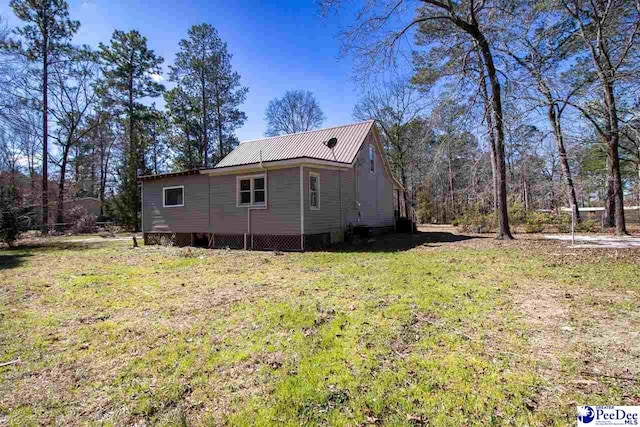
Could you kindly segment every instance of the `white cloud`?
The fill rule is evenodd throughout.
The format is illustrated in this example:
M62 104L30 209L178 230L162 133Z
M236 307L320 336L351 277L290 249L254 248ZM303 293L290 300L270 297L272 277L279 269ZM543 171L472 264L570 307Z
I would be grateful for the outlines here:
M156 82L159 82L164 80L164 79L160 74L154 73L150 75L152 79Z

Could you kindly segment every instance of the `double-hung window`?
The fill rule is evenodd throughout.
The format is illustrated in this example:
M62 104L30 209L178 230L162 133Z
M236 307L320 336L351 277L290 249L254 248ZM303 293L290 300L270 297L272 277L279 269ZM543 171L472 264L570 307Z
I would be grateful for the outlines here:
M375 153L373 145L369 144L368 148L369 160L369 165L370 173L375 173Z
M320 178L318 173L310 172L309 177L309 204L311 210L320 210Z
M184 206L184 186L174 186L170 187L163 187L163 207L180 207Z
M266 180L265 175L254 175L256 176L238 177L238 206L266 206L267 197L266 190Z

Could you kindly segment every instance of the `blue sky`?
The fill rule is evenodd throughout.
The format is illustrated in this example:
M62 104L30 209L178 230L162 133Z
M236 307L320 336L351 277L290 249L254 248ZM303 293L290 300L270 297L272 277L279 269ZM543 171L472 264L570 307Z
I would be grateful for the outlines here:
M207 22L215 27L233 55L233 66L241 75L243 85L249 87L249 94L242 108L248 116L247 123L236 132L240 141L262 137L265 130L264 111L270 99L283 95L286 90L297 89L312 90L326 116L325 127L353 122L353 107L358 98L359 88L352 80L352 66L350 58L340 58L340 42L337 36L349 17L348 11L328 18L322 17L319 6L313 1L215 1L195 0L185 3L162 0L119 1L115 0L69 0L71 18L82 21L74 42L97 47L99 42L107 42L115 29L126 30L137 29L148 38L149 47L165 58L164 69L173 61L179 40L186 37L187 30L192 25ZM8 4L8 0L1 0L0 13L13 27L20 24Z

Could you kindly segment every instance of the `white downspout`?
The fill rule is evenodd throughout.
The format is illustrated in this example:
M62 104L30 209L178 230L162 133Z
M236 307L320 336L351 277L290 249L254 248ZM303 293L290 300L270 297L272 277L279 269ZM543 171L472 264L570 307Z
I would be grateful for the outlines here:
M300 234L301 242L301 250L304 251L304 177L303 166L300 166L300 222L300 228L301 236Z
M339 185L340 191L339 195L340 217L340 230L342 234L342 238L344 241L344 222L343 201L343 195L342 174L342 170L338 170L339 176Z
M265 208L253 208L251 207L247 208L247 212L248 216L247 221L247 226L248 234L250 237L251 249L253 249L253 235L251 229L251 211L257 209L265 209L268 205L268 171L262 164L262 151L260 151L260 167L264 170L265 178L265 201L266 205ZM246 236L245 237L245 250L247 249Z

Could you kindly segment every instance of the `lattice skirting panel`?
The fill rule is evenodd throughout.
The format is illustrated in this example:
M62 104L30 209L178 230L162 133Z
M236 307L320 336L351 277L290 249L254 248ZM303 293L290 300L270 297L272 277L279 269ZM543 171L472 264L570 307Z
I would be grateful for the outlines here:
M224 249L273 250L288 251L302 251L300 234L293 235L257 234L252 235L248 234L190 233L143 233L145 245L184 246L211 247L209 248ZM331 233L320 233L304 235L304 250L313 250L325 248L331 245L332 239Z
M183 247L192 245L193 241L192 239L193 233L144 233L143 237L145 245L153 245L172 246Z
M225 249L223 248L238 249L244 249L245 245L245 239L244 234L224 234L214 233L211 238L211 247L214 248Z
M301 251L301 235L254 235L252 236L248 236L248 245L251 249L258 250L271 250L294 251Z

